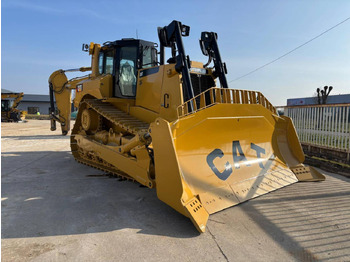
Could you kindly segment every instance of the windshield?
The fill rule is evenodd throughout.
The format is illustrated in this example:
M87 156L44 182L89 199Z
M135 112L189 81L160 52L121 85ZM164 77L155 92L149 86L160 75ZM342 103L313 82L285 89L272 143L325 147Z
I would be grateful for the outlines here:
M8 111L9 109L9 100L1 100L1 111Z

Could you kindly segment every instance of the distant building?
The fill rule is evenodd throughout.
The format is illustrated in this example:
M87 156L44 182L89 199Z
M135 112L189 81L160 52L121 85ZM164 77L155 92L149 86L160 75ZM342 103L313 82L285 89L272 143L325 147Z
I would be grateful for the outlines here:
M17 92L13 92L13 91L1 88L1 92L2 94L6 94L19 93Z
M40 114L49 114L50 106L50 99L49 95L26 94L24 94L23 98L18 107L20 110L29 112L27 113L30 114L35 114L40 111ZM56 103L55 106L56 108Z
M316 105L318 104L318 100L317 97L307 97L303 98L297 98L287 99L287 106L292 106L311 105ZM328 96L326 104L341 104L350 103L350 94L345 94L343 95L330 95Z
M24 94L22 99L17 107L19 110L28 112L28 114L35 114L40 111L40 114L47 115L50 113L50 96L48 95L32 94ZM1 89L1 93L3 94L14 93L20 93L9 90L5 89ZM72 102L71 107L72 112L76 110ZM57 114L57 108L55 100L54 102L54 106Z

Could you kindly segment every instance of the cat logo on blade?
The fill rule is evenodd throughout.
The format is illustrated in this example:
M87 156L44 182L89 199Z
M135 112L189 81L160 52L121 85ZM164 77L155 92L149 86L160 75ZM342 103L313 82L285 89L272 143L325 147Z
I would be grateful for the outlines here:
M218 158L222 158L224 155L223 151L220 149L214 149L207 157L207 162L212 171L213 171L218 178L222 180L226 180L232 173L233 172L232 165L228 162L226 162L224 171L220 172L214 163L214 159ZM250 166L250 164L244 154L239 141L233 141L232 144L232 152L234 165L235 169L239 169L240 167L240 162L247 162L245 166ZM251 149L253 149L256 153L257 158L259 159L261 158L261 154L265 154L265 149L253 143L251 143ZM263 162L259 161L258 160L259 166L260 168L264 168Z

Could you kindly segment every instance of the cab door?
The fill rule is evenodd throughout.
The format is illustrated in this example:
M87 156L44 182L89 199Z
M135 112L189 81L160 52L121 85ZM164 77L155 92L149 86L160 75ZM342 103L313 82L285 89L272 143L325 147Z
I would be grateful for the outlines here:
M113 93L114 97L134 99L136 95L137 80L138 60L138 45L134 45L130 46L123 46L117 47L116 57L115 62L116 62L115 69L115 74L114 88Z

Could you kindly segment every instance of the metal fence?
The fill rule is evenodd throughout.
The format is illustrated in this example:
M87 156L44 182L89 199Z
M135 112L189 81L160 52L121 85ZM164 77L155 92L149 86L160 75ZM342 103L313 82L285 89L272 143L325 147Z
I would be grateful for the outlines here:
M334 104L332 105L297 106L285 107L278 107L279 112L282 108L284 115L292 118L294 124L301 142L307 144L339 150L345 152L350 152L350 104Z

